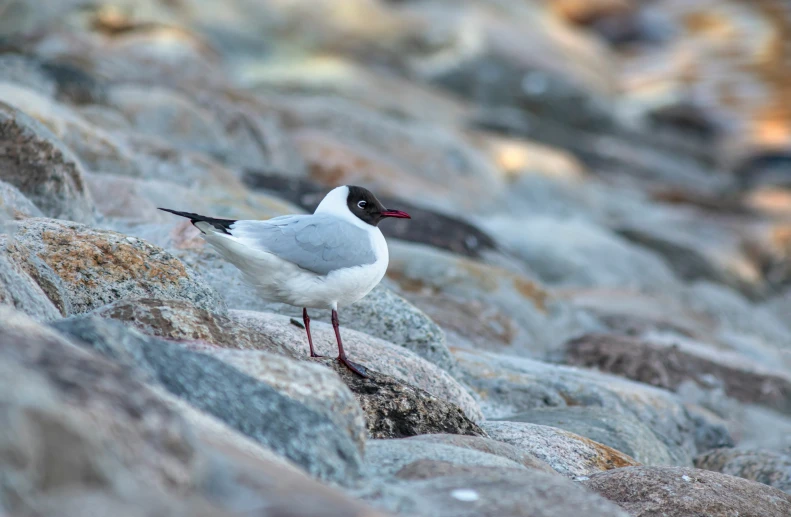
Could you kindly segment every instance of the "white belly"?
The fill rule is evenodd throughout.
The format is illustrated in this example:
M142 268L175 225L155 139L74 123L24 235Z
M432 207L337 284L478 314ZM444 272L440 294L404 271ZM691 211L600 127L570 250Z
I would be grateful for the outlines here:
M203 236L223 257L241 270L246 281L257 289L261 296L269 300L306 308L330 309L349 305L359 300L369 293L383 278L389 262L389 255L385 239L380 231L372 232L372 242L377 260L373 264L336 270L326 275L320 275L306 270L264 251L253 250L221 234L209 234Z

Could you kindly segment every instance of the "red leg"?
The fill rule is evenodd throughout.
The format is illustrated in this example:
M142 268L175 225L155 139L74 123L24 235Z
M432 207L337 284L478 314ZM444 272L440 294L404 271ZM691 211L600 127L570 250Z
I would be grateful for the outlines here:
M333 308L331 320L335 333L339 351L338 360L353 372L363 377L367 377L362 366L355 364L348 360L344 351L339 329L339 321L337 311Z
M312 337L310 331L310 319L307 312L307 308L303 308L303 320L307 334L310 350L310 357L325 357L315 353L312 341Z

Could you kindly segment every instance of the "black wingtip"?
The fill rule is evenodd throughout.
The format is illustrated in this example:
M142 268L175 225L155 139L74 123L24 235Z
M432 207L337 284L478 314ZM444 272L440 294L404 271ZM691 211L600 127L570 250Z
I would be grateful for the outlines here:
M230 235L229 229L231 225L238 221L237 220L219 219L200 215L195 213L183 212L165 208L158 207L158 209L167 212L183 217L188 218L193 225L197 222L206 222L212 225L216 229L222 232Z

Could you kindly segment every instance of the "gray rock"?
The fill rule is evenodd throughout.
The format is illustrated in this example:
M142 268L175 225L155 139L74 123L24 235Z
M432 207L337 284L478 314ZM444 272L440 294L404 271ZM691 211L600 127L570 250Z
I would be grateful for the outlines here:
M60 321L54 324L59 331L123 364L140 369L170 392L184 399L197 408L213 415L230 426L292 461L313 475L321 479L338 483L350 483L360 472L361 456L353 437L325 415L263 383L214 357L186 350L180 345L145 336L122 325L95 317L82 316Z
M454 434L426 434L408 438L411 440L430 443L435 443L457 447L471 449L503 457L516 462L527 468L542 471L553 474L557 474L551 467L534 455L522 449L506 443L485 437L465 436Z
M508 218L490 219L483 226L504 245L524 260L540 279L550 285L565 287L618 287L670 292L681 287L678 280L665 262L650 252L632 244L606 229L581 219L560 220L544 217L536 217L525 221ZM522 229L518 232L511 231L516 223Z
M356 397L366 416L368 436L372 438L398 438L435 433L448 433L462 435L484 435L483 431L465 415L459 407L452 403L434 396L417 387L405 384L390 376L368 369L366 378L359 377L331 357L319 360L334 369Z
M593 371L551 364L510 356L501 356L488 353L453 350L461 368L469 372L465 379L481 395L482 409L488 418L503 418L535 408L576 406L591 407L600 407L611 411L615 414L626 413L630 414L649 427L668 448L676 464L688 464L697 452L695 444L696 424L678 398L670 392L617 377Z
M735 515L749 517L784 517L791 514L791 497L778 489L754 482L723 474L690 468L674 467L634 467L603 472L592 476L582 484L587 488L618 504L632 516L641 517L666 515L683 516L731 517Z
M384 510L405 516L426 517L576 517L582 515L593 517L627 517L627 513L622 511L615 505L567 480L555 475L529 470L516 470L509 468L457 466L457 474L429 479L395 482L391 480L373 482L363 489L355 492L356 496Z
M78 160L68 148L43 125L10 105L0 102L0 141L5 149L0 158L0 179L15 186L25 195L43 212L50 217L74 220L80 222L90 222L94 221L93 204L84 182L82 166Z
M89 314L120 321L148 335L176 341L204 343L225 349L251 350L264 351L294 359L306 358L306 354L296 353L294 349L272 340L266 334L236 323L226 315L201 308L183 300L162 300L146 298L132 300L122 299L94 310Z
M20 219L28 217L43 217L43 213L14 186L4 181L0 181L0 219L5 215L13 219Z
M616 413L600 407L565 407L563 408L545 408L535 409L509 416L506 420L513 422L524 422L563 429L608 446L633 458L642 464L651 465L675 465L675 460L667 446L644 424L628 413Z
M478 404L465 387L451 377L447 372L404 348L353 330L344 328L344 315L340 312L341 334L347 356L353 361L373 370L392 377L406 384L419 388L440 399L451 403L461 408L469 419L475 422L480 422L483 418ZM280 345L291 348L298 354L308 355L306 332L301 328L293 324L288 317L266 313L229 310L229 317L238 325L247 327L249 331L267 335L268 339ZM332 327L322 322L311 322L311 332L317 353L331 357L337 356L337 344Z
M570 310L567 304L551 295L534 277L477 261L428 246L396 241L390 243L390 262L387 276L399 286L400 294L423 310L446 331L453 346L513 352L516 355L528 355L541 358L571 337L578 335L579 322L577 311Z
M791 413L791 375L780 369L770 369L757 364L737 353L721 350L689 340L683 341L678 339L667 342L604 334L590 334L571 341L566 346L566 360L571 364L597 368L635 380L675 391L685 381L692 381L704 386L712 383L711 378L721 382L727 395L743 402L762 404L785 413Z
M224 309L222 301L212 289L203 283L202 279L169 253L140 239L110 231L94 229L75 223L45 219L30 219L21 221L15 234L4 239L0 236L0 246L5 246L9 260L17 264L33 278L63 315L82 313L123 298L140 298L153 297L189 301L199 307L220 311Z
M713 471L754 481L774 487L787 493L791 494L791 451L776 451L765 449L724 448L710 451L695 458L695 466L701 469Z
M341 378L330 370L307 360L296 360L273 353L255 350L231 350L208 346L197 345L188 348L215 357L273 388L280 393L300 402L333 420L337 426L353 437L362 456L364 452L366 437L366 414L356 398L354 392L347 387L348 379Z
M71 343L48 328L15 311L0 306L0 376L15 387L0 393L0 418L5 423L0 438L0 494L5 511L18 515L55 515L71 517L90 515L128 515L221 516L266 511L260 515L339 516L372 517L378 513L309 478L306 474L214 419L157 387L142 384L139 371L124 364L116 364ZM47 464L46 475L30 465Z
M37 283L15 263L8 260L3 254L4 250L0 246L0 305L8 305L38 320L53 320L61 317L60 313Z
M492 421L482 424L483 429L494 439L513 445L529 452L548 464L559 473L572 479L589 475L600 471L638 465L637 461L628 455L602 444L573 433L558 428L521 422L499 421Z
M367 446L364 471L367 478L388 478L394 476L405 467L415 462L423 460L443 461L457 465L468 466L504 467L520 470L526 470L521 464L497 455L490 454L472 449L411 439L389 439L387 440L370 440Z

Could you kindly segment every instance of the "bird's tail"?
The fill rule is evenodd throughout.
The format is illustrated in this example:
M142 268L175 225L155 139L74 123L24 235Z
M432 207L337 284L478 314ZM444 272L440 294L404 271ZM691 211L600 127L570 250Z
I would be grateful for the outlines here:
M222 219L213 218L193 213L177 211L165 208L158 208L160 210L190 219L191 223L200 229L202 229L195 224L201 221L207 223L220 232L230 235L229 228L238 220Z

